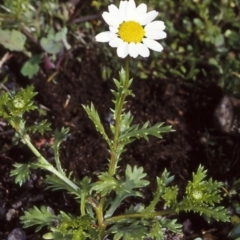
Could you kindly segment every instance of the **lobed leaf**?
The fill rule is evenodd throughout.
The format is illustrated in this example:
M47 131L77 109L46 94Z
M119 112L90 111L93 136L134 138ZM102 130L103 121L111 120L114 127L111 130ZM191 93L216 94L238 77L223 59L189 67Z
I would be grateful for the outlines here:
M26 164L17 163L13 164L13 165L15 169L13 170L11 170L10 176L15 176L15 183L20 185L20 186L26 181L30 178L30 170L31 164Z
M40 132L38 133L42 134L47 131L50 131L51 130L50 125L50 123L47 123L47 120L44 120L39 123L36 123L35 125L28 127L25 129L27 133L28 132L33 132L31 133Z
M107 143L110 148L111 146L111 142L106 133L104 128L102 124L99 116L98 113L95 108L92 102L90 106L91 107L82 105L85 110L87 113L89 117L93 122L97 131L100 132L100 133Z
M112 176L108 173L102 173L98 176L100 181L97 181L97 182L93 184L92 190L93 190L101 194L101 196L104 196L108 194L113 190L119 191L120 190L116 190L120 188L120 183L116 178Z
M33 226L37 226L35 231L37 232L41 230L43 227L47 226L47 227L51 226L54 222L58 222L59 218L55 215L49 207L46 207L42 206L39 210L35 205L34 207L28 210L29 211L24 211L24 215L20 217L21 223L22 223L24 228L27 228Z

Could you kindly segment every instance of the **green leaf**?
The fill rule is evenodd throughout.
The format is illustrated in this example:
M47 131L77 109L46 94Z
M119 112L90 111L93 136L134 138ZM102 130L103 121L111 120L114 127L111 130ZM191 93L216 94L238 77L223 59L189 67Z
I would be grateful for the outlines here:
M93 122L97 131L100 132L100 133L107 143L110 148L111 146L111 142L106 133L104 128L102 124L99 116L98 113L95 108L92 102L90 106L91 107L82 105L85 110L87 113L89 117Z
M144 237L147 230L146 227L140 224L136 221L128 226L125 226L120 228L116 230L116 234L114 234L113 240L117 240L121 239L126 240L138 239L142 239Z
M168 219L164 217L165 218L163 218L159 220L161 225L162 225L162 228L165 228L175 233L181 233L181 231L182 225L175 222L178 220L174 219Z
M57 226L56 228L51 228L52 233L48 233L47 235L43 235L45 239L55 239L53 240L59 239L63 239L64 240L71 236L71 240L99 239L99 229L93 224L93 220L90 216L86 214L77 218L73 216L67 215L61 211L61 215L59 215L60 222Z
M177 200L178 188L177 186L173 186L171 187L167 187L165 190L165 192L162 197L165 201L165 206L170 207L175 207L177 204Z
M130 127L125 129L125 131L123 131L119 137L119 141L121 141L132 142L134 139L142 137L148 140L148 135L150 135L154 136L158 138L162 138L162 133L168 132L172 132L175 130L172 130L172 126L170 126L160 127L165 123L158 123L151 127L148 127L149 123L150 122L146 122L141 128L138 127L140 126L136 124Z
M196 173L197 174L193 173L193 180L188 182L186 189L186 198L185 196L178 206L178 211L192 211L200 213L205 215L207 219L213 218L219 221L229 222L228 210L221 206L214 207L216 203L219 203L222 199L221 194L221 186L224 185L220 182L214 181L210 178L209 181L205 180L207 171L200 165Z
M56 54L62 51L62 50L64 46L62 41L61 36L62 33L56 34L55 35L54 30L50 31L49 30L48 36L46 38L44 37L40 39L40 44L43 49L48 53L52 54ZM60 39L59 37L60 35Z
M68 138L69 132L69 128L65 128L63 126L59 132L59 130L55 130L54 135L55 140L54 141L53 147L55 147L59 148L59 147L62 142L62 141L66 140L67 136Z
M121 180L118 180L121 182L116 185L115 186L115 190L117 195L115 199L111 202L110 206L106 213L104 217L107 218L113 215L114 212L124 199L130 196L135 196L142 197L142 193L136 189L142 188L148 185L149 181L143 179L146 175L146 173L143 173L143 168L141 167L137 168L137 166L134 166L132 170L131 165L127 165L126 172L125 170L126 179L125 181Z
M15 183L20 185L20 186L26 181L30 178L30 170L31 164L26 164L17 163L13 164L13 165L15 169L13 170L11 170L10 176L15 176Z
M162 177L157 177L157 189L155 193L154 194L154 198L151 202L149 206L146 208L145 212L150 212L154 211L154 209L157 204L160 200L160 199L163 195L167 186L168 185L174 180L174 176L170 176L170 173L165 169L161 176Z
M27 128L26 127L26 132L33 132L31 133L40 132L38 133L42 134L47 131L50 131L51 130L50 125L50 123L47 123L47 120L44 120L39 123L36 123L36 124Z
M46 226L49 227L55 222L58 222L58 217L52 213L52 210L48 207L46 207L42 206L39 210L35 205L34 207L28 210L29 211L24 211L24 215L20 217L21 223L22 223L24 228L27 228L33 226L37 226L35 231L37 232Z
M26 75L29 79L33 78L34 75L38 73L40 67L39 66L39 65L41 61L41 55L36 55L32 57L25 62L21 69L21 72L25 77Z
M123 183L125 189L128 189L129 193L132 189L139 188L141 188L147 186L149 183L149 181L143 179L147 174L142 171L144 171L143 167L139 167L135 166L133 168L129 165L128 164L125 172L126 176L126 180L125 183Z
M4 30L0 29L0 44L1 44L6 48L12 51L24 51L24 46L26 41L26 37L20 31L14 30Z
M129 89L132 83L133 79L129 79L131 80L127 81L127 76L125 70L124 71L123 67L119 73L120 80L114 79L113 79L116 86L117 90L111 90L115 98L115 100L113 100L114 106L115 104L114 110L112 110L113 114L113 119L116 120L118 115L119 116L123 113L118 111L120 111L119 107L121 104L122 99L128 96L133 96L135 95L131 92L133 91Z
M158 240L164 240L164 236L163 234L162 227L159 221L156 220L152 225L152 227L151 227L149 236L153 239Z
M117 192L116 187L118 190L120 186L120 182L108 173L101 173L101 175L99 175L99 180L101 181L98 181L93 185L92 190L93 190L101 194L101 196L104 196L111 192L112 190L116 190Z
M158 220L159 219L154 219L154 221L151 226L150 231L150 237L151 237L156 240L163 240L164 238L164 230L167 230L176 233L181 233L181 231L182 225L175 222L178 220L174 219L166 219L165 217Z
M51 189L55 191L58 190L64 190L68 191L68 193L76 195L79 199L81 196L81 192L77 191L73 191L75 190L73 189L67 184L56 176L54 175L47 175L45 179L45 182L49 185L45 188L47 189Z
M9 99L9 95L5 92L1 92L0 97L0 116L6 119L8 118L10 114L9 110L7 106Z

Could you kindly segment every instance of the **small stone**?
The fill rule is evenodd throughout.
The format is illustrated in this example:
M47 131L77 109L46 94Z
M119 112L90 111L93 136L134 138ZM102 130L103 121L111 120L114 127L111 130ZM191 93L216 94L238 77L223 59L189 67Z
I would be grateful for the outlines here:
M16 211L15 209L9 209L6 215L6 219L9 223L14 215L15 215Z
M11 208L17 209L23 205L21 204L23 204L21 200L17 201L11 205L13 207Z
M7 240L26 240L26 235L24 231L19 228L15 228L8 236Z

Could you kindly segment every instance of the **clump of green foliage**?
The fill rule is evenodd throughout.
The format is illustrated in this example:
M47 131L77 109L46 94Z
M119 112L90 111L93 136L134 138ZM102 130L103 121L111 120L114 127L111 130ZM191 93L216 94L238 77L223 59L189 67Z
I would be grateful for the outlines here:
M1 36L0 43L5 49L24 53L28 58L22 67L21 72L24 76L31 78L40 71L40 63L44 62L46 63L46 57L49 62L57 62L59 57L57 55L65 50L69 50L71 47L67 40L68 27L67 24L71 14L71 3L61 3L57 0L44 1L22 0L10 1L12 0L4 0L0 5L0 34ZM35 51L31 50L35 48Z
M86 176L82 179L74 178L62 169L59 154L59 149L61 142L68 137L68 129L64 128L54 133L55 141L52 147L54 153L55 165L50 164L31 143L31 134L36 132L43 133L51 129L46 120L32 126L27 126L23 113L36 109L33 98L36 94L32 86L22 89L18 93L12 94L8 92L3 92L0 97L0 114L15 130L22 142L28 146L36 156L37 160L26 164L15 163L11 175L15 177L15 182L21 185L30 177L31 169L44 169L50 173L45 180L49 189L56 190L64 190L73 195L79 203L79 212L77 216L61 211L56 215L49 207L34 208L27 210L21 218L24 227L36 226L36 232L44 227L48 227L48 233L44 234L43 239L62 239L66 240L85 239L93 239L100 240L110 237L115 240L141 239L148 238L163 240L165 229L175 232L181 232L181 225L177 223L177 219L169 218L169 215L177 214L182 211L192 211L204 215L209 221L213 218L219 221L229 221L227 210L222 206L217 206L222 199L221 194L222 183L211 179L207 179L206 171L201 165L187 185L184 197L179 200L178 187L171 184L175 178L166 170L156 178L157 188L150 203L146 206L140 203L136 205L130 205L122 209L123 203L130 197L136 197L140 200L143 195L140 190L149 185L149 181L146 179L147 175L142 167L127 165L124 174L120 175L118 171L118 166L122 154L125 150L127 145L139 138L143 138L147 140L149 135L161 138L163 133L172 132L171 126L165 126L161 123L150 126L148 121L141 126L133 123L133 117L131 113L124 110L127 97L134 95L130 88L132 81L128 75L128 71L120 70L119 79L114 79L116 89L111 91L114 96L112 113L113 118L110 124L111 136L107 134L102 124L98 113L93 104L89 106L83 106L96 128L108 145L109 153L108 169L104 172L99 173L97 182L92 182L90 177ZM157 206L161 202L164 208L159 210Z

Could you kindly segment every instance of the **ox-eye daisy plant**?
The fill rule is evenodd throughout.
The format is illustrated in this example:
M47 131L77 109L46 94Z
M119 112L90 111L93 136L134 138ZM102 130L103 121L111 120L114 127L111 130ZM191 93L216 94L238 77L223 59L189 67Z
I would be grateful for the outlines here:
M82 179L74 178L61 167L59 148L62 141L67 138L69 129L64 128L55 131L54 136L55 141L52 145L54 156L55 164L50 163L35 147L31 142L31 134L37 132L42 133L50 129L49 123L44 121L29 127L23 117L25 112L36 109L33 98L36 94L32 86L22 89L17 93L3 92L0 96L0 116L7 120L10 125L14 128L22 142L27 145L36 156L36 160L26 164L16 163L11 173L15 178L15 182L20 184L29 179L31 169L42 169L49 172L45 181L48 188L55 190L64 190L73 195L79 204L79 209L73 214L61 211L54 213L50 206L38 208L26 209L21 219L24 227L37 226L36 232L45 227L48 232L43 235L43 239L66 240L100 240L109 239L117 240L121 239L126 240L154 239L161 240L166 239L164 235L166 230L180 232L181 226L174 217L181 211L193 211L204 215L207 220L214 219L222 221L228 221L227 210L220 206L214 206L221 201L221 183L212 179L206 180L206 171L201 165L186 186L185 196L178 196L178 187L170 185L174 178L166 169L160 176L156 176L157 187L151 202L143 204L141 200L146 192L143 188L150 184L142 167L128 165L124 171L119 171L119 162L127 145L139 138L144 138L148 141L148 136L161 138L163 133L172 132L171 126L166 126L162 123L158 123L152 126L147 122L141 126L133 123L133 115L125 110L126 98L134 95L130 88L133 79L129 79L129 56L135 58L139 55L143 57L149 57L149 48L156 51L160 52L164 49L156 40L166 38L165 26L162 21L151 21L157 17L157 12L153 10L147 13L147 4L140 4L137 8L133 0L120 2L119 9L114 5L109 6L109 12L104 12L103 17L109 26L109 31L101 33L95 37L97 41L109 42L110 46L117 48L117 55L122 58L126 57L126 67L119 72L119 80L113 79L117 89L112 90L113 95L112 120L110 124L110 134L107 134L98 113L93 104L83 107L108 146L109 152L108 167L105 172L99 172L97 181L93 182L90 177L86 176ZM125 200L131 196L131 201Z

